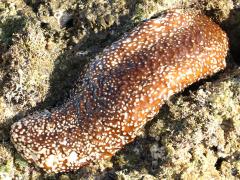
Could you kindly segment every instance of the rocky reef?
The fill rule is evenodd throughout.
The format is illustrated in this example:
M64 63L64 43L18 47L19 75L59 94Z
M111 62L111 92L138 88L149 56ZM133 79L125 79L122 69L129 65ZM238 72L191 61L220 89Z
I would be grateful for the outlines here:
M100 0L96 1L90 0L50 1L38 0L2 0L0 4L0 138L0 179L115 179L233 179L240 178L240 71L239 67L240 17L240 1L232 0L189 1L147 0L138 1L134 0L127 1L123 0ZM81 76L90 59L95 57L104 48L116 40L143 20L156 16L162 11L171 8L193 8L200 10L222 26L228 35L230 43L230 49L227 61L228 67L214 76L193 84L182 92L172 97L160 110L158 115L144 127L136 140L122 149L112 159L92 164L74 172L62 174L47 174L33 165L28 163L18 155L10 141L9 131L11 124L28 114L38 110L49 109L54 106L61 104L69 97L81 89L77 88L82 81L76 77Z

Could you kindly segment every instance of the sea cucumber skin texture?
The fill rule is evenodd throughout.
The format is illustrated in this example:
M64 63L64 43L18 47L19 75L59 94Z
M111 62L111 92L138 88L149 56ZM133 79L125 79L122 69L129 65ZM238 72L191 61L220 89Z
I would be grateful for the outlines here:
M98 159L105 159L113 155L126 144L134 140L142 126L156 114L163 103L173 94L180 91L187 86L224 68L226 64L225 59L228 49L228 40L226 35L217 24L213 22L206 16L192 11L172 10L155 19L144 22L106 49L90 63L83 80L82 91L60 107L56 107L49 112L37 112L22 119L11 126L11 139L17 150L28 162L36 164L48 172L63 172L75 170Z

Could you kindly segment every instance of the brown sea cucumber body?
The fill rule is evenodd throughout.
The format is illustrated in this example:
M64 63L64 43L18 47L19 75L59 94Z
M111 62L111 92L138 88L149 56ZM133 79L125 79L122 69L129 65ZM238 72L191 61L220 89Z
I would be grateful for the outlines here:
M224 68L228 47L228 43L226 35L217 24L213 22L206 16L192 11L176 10L172 10L155 19L149 20L141 24L128 34L104 50L102 54L91 61L83 79L82 92L71 99L63 106L54 108L51 112L36 113L28 116L13 124L11 132L11 138L17 150L30 162L34 162L40 167L49 172L62 172L78 169L92 161L99 159L103 159L113 155L126 144L132 141L136 136L141 127L156 114L163 103L170 96L196 81L214 73Z

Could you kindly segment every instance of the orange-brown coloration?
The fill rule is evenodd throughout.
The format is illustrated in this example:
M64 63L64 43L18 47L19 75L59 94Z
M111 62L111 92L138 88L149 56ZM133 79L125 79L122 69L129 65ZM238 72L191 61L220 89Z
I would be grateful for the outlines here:
M205 16L192 11L174 10L166 13L160 17L144 22L127 35L104 50L102 55L96 58L90 63L83 80L82 92L78 94L67 103L60 107L55 108L50 112L36 113L25 118L15 123L12 127L11 133L12 141L19 152L30 162L34 162L39 166L50 172L55 172L75 170L95 160L109 157L114 154L124 145L132 141L136 136L141 127L156 114L163 103L167 99L173 94L180 91L185 87L200 79L212 74L225 67L225 58L227 54L228 44L226 35L221 28Z

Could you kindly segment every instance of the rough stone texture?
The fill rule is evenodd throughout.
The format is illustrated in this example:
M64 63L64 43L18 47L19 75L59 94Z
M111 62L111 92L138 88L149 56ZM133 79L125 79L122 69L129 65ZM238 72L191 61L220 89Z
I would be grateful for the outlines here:
M239 1L223 0L217 1L213 0L200 2L186 0L179 3L179 1L156 0L128 1L123 0L117 1L112 0L84 1L60 1L2 0L0 4L0 136L0 179L12 178L33 179L41 178L52 179L92 179L97 178L102 179L106 178L123 179L149 179L170 178L195 179L204 178L229 179L240 178L240 144L239 140L240 130L239 104L240 98L240 75L237 65L217 74L213 77L195 84L181 93L173 97L160 111L157 117L146 125L139 137L132 143L128 145L109 161L99 162L83 168L76 172L65 174L47 174L27 163L18 155L9 140L9 128L11 124L27 114L36 110L42 110L61 103L70 95L74 83L79 84L76 78L81 74L87 62L105 47L113 42L141 21L156 15L163 10L173 7L179 7L183 8L192 7L202 10L208 15L222 25L227 32L231 43L231 50L229 54L229 65L239 62L239 54L238 50L239 40Z

